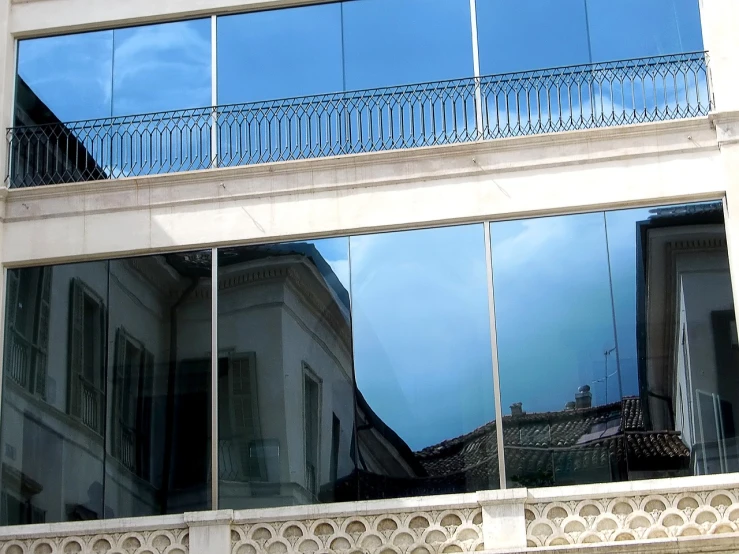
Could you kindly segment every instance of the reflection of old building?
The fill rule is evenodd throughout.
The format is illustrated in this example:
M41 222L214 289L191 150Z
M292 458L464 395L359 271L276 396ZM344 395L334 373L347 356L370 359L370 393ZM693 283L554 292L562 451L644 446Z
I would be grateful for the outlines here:
M691 452L691 472L697 474L737 471L739 456L735 432L739 425L738 395L739 383L735 371L738 355L732 291L721 203L656 210L653 216L638 225L641 257L645 279L641 289L642 324L639 330L640 392L645 408L645 423L650 428L676 429Z
M315 248L306 244L295 244L285 247L246 247L219 251L219 468L222 506L227 507L254 507L311 503L322 497L333 498L332 484L340 476L351 472L354 428L353 384L348 299L346 291Z
M26 521L30 512L36 520L85 519L117 515L108 505L132 515L176 511L204 505L207 458L190 464L189 474L183 474L177 456L207 451L207 434L209 365L196 362L207 357L208 320L198 320L209 300L196 290L192 276L178 272L161 257L135 259L9 271L6 364L7 372L4 416L9 423L3 437L6 447L3 469L4 502L17 508L6 511L8 521ZM196 339L204 331L205 340Z
M87 137L87 142L83 143L44 103L25 82L22 78L18 77L16 91L15 125L23 129L14 133L10 151L10 164L11 180L14 186L21 187L104 179L108 177L96 160L109 159L111 154L105 155L112 148L110 139Z

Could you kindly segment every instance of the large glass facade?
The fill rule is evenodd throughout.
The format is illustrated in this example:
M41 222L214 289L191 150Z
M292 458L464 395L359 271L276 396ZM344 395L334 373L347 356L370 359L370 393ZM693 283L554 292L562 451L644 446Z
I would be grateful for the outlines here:
M96 180L407 148L706 115L710 106L698 0L623 0L476 0L474 22L468 0L345 0L288 8L21 41L18 50L16 106L16 126L11 135L9 177L13 187ZM474 52L479 54L480 79L475 80ZM644 56L662 56L648 63L633 61Z
M237 509L478 491L500 487L535 487L739 471L738 342L721 201L695 204L589 213L297 242L218 248L217 287L212 287L212 250L8 270L5 329L0 520L4 523L50 522L181 512L217 507ZM217 321L211 321L213 289L217 290ZM217 438L212 436L211 413L217 415Z
M1 439L5 449L2 460L0 520L6 524L67 521L174 513L209 508L210 406L210 338L211 334L210 251L8 270Z

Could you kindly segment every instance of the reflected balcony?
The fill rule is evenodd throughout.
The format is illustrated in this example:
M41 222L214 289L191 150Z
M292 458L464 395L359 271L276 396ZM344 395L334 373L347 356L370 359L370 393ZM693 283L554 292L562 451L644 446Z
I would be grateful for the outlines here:
M17 114L17 121L34 123L7 129L8 164L5 181L12 188L140 176L450 144L705 116L711 108L707 53L699 52L548 69L377 89L74 122L61 122L46 108L42 122L32 114Z

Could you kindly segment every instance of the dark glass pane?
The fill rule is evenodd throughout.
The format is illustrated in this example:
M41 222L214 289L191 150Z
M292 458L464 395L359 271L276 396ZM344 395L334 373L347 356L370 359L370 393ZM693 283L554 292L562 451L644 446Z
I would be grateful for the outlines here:
M218 254L219 274L218 327L219 351L218 434L219 508L254 508L356 499L356 480L354 458L354 394L349 306L348 238L337 238L306 242L220 249Z
M467 226L351 237L351 266L355 367L358 387L357 402L359 493L362 499L385 498L471 491L494 488L499 486L484 238L482 225Z
M476 0L480 65L481 75L488 75L589 63L588 40L585 12L585 0ZM622 2L611 2L605 1L619 7Z
M211 316L211 251L196 252L114 260L110 262L110 298L108 344L108 432L105 493L106 503L117 518L201 510L210 508L210 490Z
M97 519L114 515L103 497L103 475L105 444L105 355L108 272L108 262L102 261L85 263L8 270L6 284L7 304L4 355L4 380L2 404L2 502L0 518L3 524L51 522Z
M544 486L737 471L734 404L739 384L733 379L739 360L735 355L736 332L721 203L629 210L495 223L491 225L496 314L502 402L508 414L503 417L506 471L509 486Z
M678 53L703 51L703 44L698 0L620 0L616 2L608 0L587 0L587 4L592 52L592 61L599 62Z
M236 165L338 154L341 147L341 103L334 97L304 98L298 101L283 99L338 92L343 89L343 68L341 20L341 4L335 3L218 17L218 104L257 103L223 109L219 117L219 164Z

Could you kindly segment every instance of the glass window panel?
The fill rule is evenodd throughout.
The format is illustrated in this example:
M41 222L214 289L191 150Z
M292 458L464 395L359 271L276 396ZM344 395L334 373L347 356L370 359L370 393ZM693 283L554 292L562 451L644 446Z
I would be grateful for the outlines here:
M736 471L738 464L735 405L739 394L739 385L734 377L739 363L728 260L721 202L661 208L628 210L495 223L491 227L502 403L505 408L504 431L506 470L509 486L545 486Z
M210 110L181 111L211 105L211 19L195 20L119 29L114 31L113 99L112 108L115 118L111 127L112 172L117 177L208 168L211 161L210 149L212 118ZM154 115L139 115L153 112L168 112Z
M624 268L622 277L614 272L617 328L622 352L622 373L633 373L624 379L624 394L632 395L628 401L639 407L641 418L630 418L630 427L643 433L627 437L630 479L732 472L739 470L736 430L738 422L739 382L736 377L739 364L734 306L721 202L706 203L606 213L613 260Z
M68 124L73 121L107 117L111 115L113 31L106 31L19 41L18 50L18 70L15 99L15 124L19 126L40 125L29 129L15 137L10 155L10 169L12 185L18 187L100 179L106 177L111 158L110 135L104 128L99 133L87 123Z
M343 55L340 4L335 3L218 17L218 105L239 103L260 102L256 104L225 109L219 117L219 160L221 165L235 165L337 154L341 153L341 103L334 97L315 97L293 100L298 97L343 91Z
M488 75L589 63L588 40L584 0L476 0L480 65L481 75Z
M118 518L209 509L210 505L210 489L211 317L211 250L115 260L110 262L110 301L108 343L108 400L109 412L105 493L106 503Z
M615 2L608 0L587 0L588 15L593 62L599 62L660 55L702 51L703 44L698 0L622 0Z
M612 454L621 450L621 438L617 436L609 443L601 444L593 440L603 423L606 438L615 424L621 401L616 370L604 218L602 213L492 223L491 230L498 351L504 432L506 475L509 486L539 486L608 481L626 472Z
M468 0L356 0L343 3L346 90L373 89L380 87L395 87L381 92L372 90L352 95L346 113L347 145L350 152L415 147L476 139L474 92L474 84L471 80L450 84L415 86L403 86L453 79L467 79L473 76L470 12Z
M211 106L211 19L194 20L118 29L114 31L113 95L112 112L114 116L119 116Z
M355 0L343 3L343 22L345 54L346 90L352 90L409 84L450 79L465 78L473 76L470 12L468 0Z
M219 17L217 24L218 104L227 104L279 99L341 91L343 87L341 19L341 4L333 3Z
M218 249L219 273L218 331L219 347L219 508L254 508L356 499L354 397L349 300L348 238L338 238L305 242Z
M113 512L103 499L103 483L105 420L105 357L108 263L103 261L86 263L7 270L7 306L4 353L4 378L2 410L2 507L0 517L3 524L40 523L95 519L112 516Z
M351 237L351 271L355 363L358 390L357 397L358 451L360 498L367 499L472 491L499 487L495 423L483 225L467 226Z
M588 13L593 62L598 62L701 51L703 47L698 0L663 0L610 2L603 0L588 0ZM628 69L625 81L621 70L596 69L594 76L599 83L593 94L596 99L594 113L596 117L622 114L628 119L642 113L692 115L692 110L708 98L708 85L706 72L697 68L697 62L681 64L672 58L655 61L664 67L651 68L648 75L644 68Z
M96 32L23 40L18 42L18 88L16 102L16 121L18 125L40 124L106 117L111 115L113 31Z

